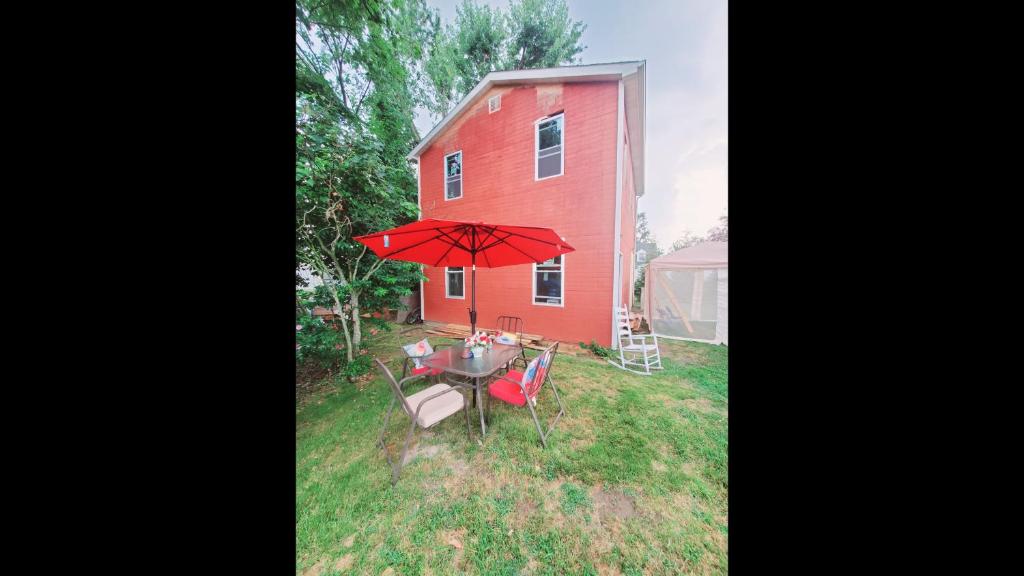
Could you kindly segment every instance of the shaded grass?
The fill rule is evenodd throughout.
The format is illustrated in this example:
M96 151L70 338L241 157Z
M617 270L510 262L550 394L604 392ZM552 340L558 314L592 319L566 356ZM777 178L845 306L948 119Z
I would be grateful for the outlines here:
M518 574L677 573L718 574L727 572L728 415L727 348L661 340L666 370L648 378L626 373L592 357L559 355L552 373L567 409L544 450L527 411L495 402L482 446L475 411L473 439L468 441L462 416L447 419L431 430L417 432L416 447L439 446L435 454L414 456L392 489L389 467L375 444L391 395L379 375L362 390L340 379L323 391L298 399L296 408L296 569L306 572L323 559L321 575L335 574L334 563L347 553L353 556L347 573L378 574L390 567L398 574ZM589 493L595 486L624 491L636 502L636 518L597 518ZM422 326L402 336L397 328L371 342L371 351L399 375L401 368L400 345L423 337ZM396 456L409 421L400 411L389 426L387 438ZM549 390L541 391L537 411L542 421L552 418L558 409ZM343 543L354 536L351 549Z

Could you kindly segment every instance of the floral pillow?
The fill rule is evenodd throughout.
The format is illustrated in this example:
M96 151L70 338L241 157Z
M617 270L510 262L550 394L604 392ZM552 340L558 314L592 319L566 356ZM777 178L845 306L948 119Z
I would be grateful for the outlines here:
M426 356L433 353L433 349L426 338L418 342L403 346L403 348L407 355L412 358L417 369L422 367L421 357Z

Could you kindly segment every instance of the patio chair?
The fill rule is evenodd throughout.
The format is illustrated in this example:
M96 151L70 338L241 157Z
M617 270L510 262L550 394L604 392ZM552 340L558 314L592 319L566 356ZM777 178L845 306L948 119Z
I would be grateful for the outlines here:
M636 374L645 375L650 375L652 369L663 369L656 334L633 335L629 322L629 313L625 307L621 307L614 310L617 336L619 345L620 363L616 363L612 358L607 361L615 366Z
M565 411L553 380L550 376L553 361L557 352L558 342L556 342L528 363L524 362L524 371L510 370L489 383L486 410L489 418L491 397L516 406L527 406L540 436L542 446L546 448L546 440ZM536 397L545 381L549 382L559 408L560 409L546 432L542 429L535 410ZM521 360L518 356L512 363Z
M518 317L502 315L497 318L497 327L501 332L508 333L515 333L518 338L518 343L520 347L520 354L523 360L527 362L529 361L526 355L523 340L523 320ZM511 361L510 364L505 370L511 369Z
M438 383L438 376L444 372L439 369L432 369L426 366L422 366L419 359L430 354L438 349L451 345L446 344L442 344L432 348L426 337L421 341L403 346L403 349L407 355L403 363L402 372L400 380L404 380L409 375L426 377L430 381L434 383Z
M446 383L437 383L406 397L401 389L405 384L421 376L413 375L396 382L392 374L380 360L374 359L394 393L389 406L379 438L378 445L384 452L388 463L392 468L392 487L397 483L414 432L417 426L426 429L431 427L461 410L465 413L468 439L470 436L470 427L469 404L461 390L470 388L460 384L450 385ZM392 462L385 440L386 432L396 401L400 401L404 412L410 417L410 425L398 461Z

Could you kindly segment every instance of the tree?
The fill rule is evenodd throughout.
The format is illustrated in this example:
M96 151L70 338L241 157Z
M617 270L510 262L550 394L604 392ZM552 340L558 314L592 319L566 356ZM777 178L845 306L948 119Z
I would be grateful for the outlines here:
M585 28L583 23L570 18L565 0L523 0L511 3L507 14L498 8L477 4L475 0L464 0L458 7L455 22L447 26L436 28L430 42L429 55L424 66L433 94L427 106L436 117L443 117L458 101L472 90L487 73L497 70L520 69L555 66L574 63L578 54L586 48L578 43Z
M413 109L422 92L415 88L423 57L422 46L429 38L435 19L422 0L299 0L296 5L296 262L308 265L324 282L324 286L342 316L347 361L353 361L353 349L361 346L361 306L368 300L378 306L393 304L421 275L416 264L381 261L352 237L414 221L417 214L415 177L404 156L419 138L413 124Z
M636 240L636 247L638 252L642 250L645 254L647 262L661 255L662 251L658 245L654 234L650 231L648 222L645 213L642 212L637 215ZM643 263L637 262L638 266L643 267Z
M637 252L643 251L645 255L645 262L641 262L637 259L636 279L634 285L634 297L639 300L641 289L645 282L646 263L662 254L662 251L657 244L654 234L650 231L648 222L645 213L641 212L637 216L636 239L636 246Z
M693 246L704 241L704 237L697 236L689 231L684 231L682 236L671 244L671 251L675 251Z
M586 26L581 22L572 20L569 15L567 6L564 0L522 0L510 3L508 19L511 36L507 51L509 68L520 69L551 67L575 62L576 56L586 48L578 43Z
M715 241L728 242L728 217L724 215L719 218L721 224L708 230L707 239L709 241Z

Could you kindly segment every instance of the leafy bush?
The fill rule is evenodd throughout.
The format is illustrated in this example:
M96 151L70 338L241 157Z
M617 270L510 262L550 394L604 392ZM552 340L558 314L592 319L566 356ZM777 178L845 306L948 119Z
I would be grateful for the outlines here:
M296 360L297 364L309 361L315 362L326 368L336 366L344 359L345 338L340 329L320 318L315 318L308 315L301 314L296 316Z
M597 356L603 358L609 358L612 354L612 350L602 346L592 340L590 344L586 344L583 342L579 342L579 347L590 351Z

